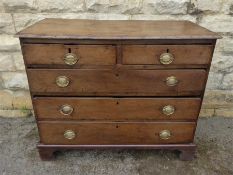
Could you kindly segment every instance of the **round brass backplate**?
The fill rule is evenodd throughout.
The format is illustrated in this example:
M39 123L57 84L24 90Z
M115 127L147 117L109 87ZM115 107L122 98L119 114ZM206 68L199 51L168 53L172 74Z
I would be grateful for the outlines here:
M171 64L173 62L174 58L174 56L170 53L162 53L160 56L160 63L166 65Z
M64 62L68 65L73 65L77 63L79 59L80 58L76 57L78 56L72 53L69 53L65 54L64 58Z
M75 132L71 130L67 130L64 132L64 136L65 138L70 140L75 138L76 136Z
M160 131L159 135L160 139L165 140L167 140L171 138L171 132L168 130L163 130L161 131Z
M175 111L175 107L171 105L168 105L164 106L162 110L163 114L167 115L168 116L172 115Z
M72 106L67 104L63 105L62 105L60 109L60 113L64 115L68 115L72 114L73 110L74 110Z
M167 86L174 86L178 84L178 81L176 77L174 76L170 76L166 78L166 82Z
M67 87L69 85L69 81L70 82L68 77L64 76L59 76L56 78L56 82L57 86L62 87Z

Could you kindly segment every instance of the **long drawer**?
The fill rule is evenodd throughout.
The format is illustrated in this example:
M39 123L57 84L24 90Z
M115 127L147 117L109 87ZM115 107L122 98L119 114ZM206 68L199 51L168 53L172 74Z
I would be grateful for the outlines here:
M201 98L93 98L67 97L36 97L33 99L34 107L38 119L70 120L112 120L116 121L125 120L188 120L195 120L198 116L199 111L201 103Z
M112 70L80 69L28 69L27 72L31 91L34 94L46 94L69 95L88 96L92 95L97 96L149 96L181 96L188 95L192 96L201 94L204 89L207 72L204 70L197 69L165 70L120 70L116 71Z
M212 55L213 49L214 49L213 45L125 45L123 46L122 47L122 56L123 64L152 64L156 65L167 64L181 65L196 64L198 65L203 64L205 65L210 63Z
M147 144L154 144L177 143L191 143L193 139L195 127L195 122L187 122L183 123L175 122L171 123L153 122L145 122L141 123L133 122L109 122L101 123L79 122L42 122L42 121L38 123L40 134L40 138L42 143L44 144L85 145L89 144L94 145L103 145L140 144L140 145Z
M114 65L116 62L116 47L112 45L74 45L54 44L24 44L22 47L24 55L25 63L28 65L63 65L68 65L74 67L82 65Z

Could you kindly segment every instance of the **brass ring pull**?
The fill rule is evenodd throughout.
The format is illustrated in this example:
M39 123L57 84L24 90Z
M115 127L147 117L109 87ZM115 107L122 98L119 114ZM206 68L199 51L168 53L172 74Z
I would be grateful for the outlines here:
M69 140L71 140L75 138L76 136L75 132L71 130L66 130L64 133L64 137Z
M162 53L160 56L160 63L166 65L171 64L173 62L174 58L174 56L170 53Z
M79 59L75 54L71 53L66 53L68 54L65 54L64 58L64 62L68 65L72 65L76 64Z
M160 131L159 135L160 139L165 140L167 140L171 138L171 132L168 130L163 130L161 131Z
M56 78L56 82L57 86L62 87L67 87L68 86L70 82L68 77L64 76L59 76Z
M61 110L59 110L62 115L67 115L65 116L70 115L71 115L73 111L74 110L72 106L70 105L64 104L66 105L62 105L60 109Z
M172 115L175 111L175 107L171 105L168 105L164 106L162 110L163 114L167 115L168 116Z
M166 78L166 82L167 86L174 86L178 84L178 81L176 77L174 76L170 76Z

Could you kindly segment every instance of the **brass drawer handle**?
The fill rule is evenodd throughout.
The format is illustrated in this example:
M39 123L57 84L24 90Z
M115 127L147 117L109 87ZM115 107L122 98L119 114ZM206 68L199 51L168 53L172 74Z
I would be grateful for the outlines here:
M172 115L175 111L175 107L171 105L168 105L164 106L162 110L163 114L167 115L168 116Z
M178 81L176 77L174 76L170 76L166 78L166 82L167 86L174 86L178 84Z
M72 65L76 64L79 59L75 54L71 53L66 53L68 54L65 54L64 58L64 62L68 65Z
M166 65L171 64L173 62L174 58L174 56L170 53L162 53L160 56L160 63Z
M171 132L168 130L163 130L161 131L160 131L159 135L160 139L165 140L167 140L171 138Z
M73 110L74 110L72 106L70 105L64 104L66 105L62 105L60 109L61 110L59 110L62 115L67 115L65 116L72 114Z
M70 82L68 77L64 76L59 76L56 78L56 82L57 86L62 87L67 87L68 86Z
M76 136L75 132L71 130L66 130L64 133L64 137L67 139L71 140L75 138Z

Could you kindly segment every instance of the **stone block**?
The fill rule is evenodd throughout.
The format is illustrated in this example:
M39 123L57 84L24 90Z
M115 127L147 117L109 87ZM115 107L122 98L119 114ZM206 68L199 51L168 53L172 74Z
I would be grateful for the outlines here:
M189 0L144 0L143 3L143 13L148 14L172 14L187 14L188 4L189 4Z
M126 9L127 4L127 0L109 0L109 6L107 11L112 14L119 14L123 13ZM136 1L137 3L137 0Z
M221 11L221 12L225 14L229 14L232 15L233 13L233 1L231 0L223 0Z
M15 25L16 32L18 32L23 29L24 29L29 26L47 17L49 17L49 15L39 13L35 14L25 13L16 13L18 14L13 14L13 17Z
M233 46L233 36L223 35L221 36L224 38L217 40L216 47L216 52L223 52L225 54L231 54L232 56L233 52L233 48L232 50Z
M15 32L15 31L12 18L11 14L7 13L0 13L0 34L14 34Z
M229 117L233 118L233 108L222 108L220 109L216 109L215 114L216 112L216 116L221 117Z
M0 97L1 101L0 105L0 109L8 110L13 109L32 109L32 104L30 95L29 91L15 91L4 89L2 90L0 90Z
M232 72L230 73L229 73L225 75L224 75L221 88L223 89L232 90L233 90L233 72Z
M200 112L199 117L213 117L215 113L215 109L210 109L202 108Z
M99 13L97 14L88 15L90 16L88 17L93 16L94 16L94 19L99 20L129 20L130 18L130 16L129 15L119 14L113 14L103 13Z
M21 52L14 52L16 53L12 53L12 59L14 63L15 67L16 70L19 71L25 71L25 67L23 59L23 56Z
M17 13L24 12L22 13L29 12L36 12L37 10L36 0L2 0L3 5L5 10L5 12L13 13Z
M196 17L191 15L147 15L141 14L139 15L132 15L131 19L134 20L186 20L191 21L195 23L196 21Z
M28 89L28 84L27 77L25 72L2 72L0 75L1 79L3 80L3 84L4 88L9 89L15 90L20 89Z
M0 108L0 117L14 118L17 117L28 117L32 115L32 111L30 110L25 109L17 110L1 110Z
M20 49L20 44L19 39L14 37L15 36L9 35L0 35L0 51L11 51L9 52L15 51L19 51Z
M219 89L221 86L222 81L223 77L223 74L221 73L213 72L209 72L209 75L206 87L207 87L207 89L211 90L215 89Z
M233 55L224 55L220 53L215 53L213 57L212 63L211 66L211 71L214 72L221 72L225 74L226 73L228 73L233 72Z
M200 21L200 23L199 24L204 27L215 32L229 33L233 33L233 16L229 15L219 14L215 15L204 15Z
M16 68L13 61L12 56L9 52L0 52L0 71L15 71L16 69Z
M199 11L206 11L214 13L216 13L220 11L222 7L223 2L222 1L224 0L197 0L197 7Z
M13 91L5 89L6 90L0 90L0 98L1 100L0 105L0 109L13 109L13 102L12 104L13 100L13 95L14 97L13 92Z
M0 1L0 13L5 13L5 11L2 1Z
M142 13L142 7L143 3L142 5L142 0L128 0L127 2L126 0L122 13L129 14L137 14Z
M92 12L103 13L108 12L109 8L108 10L109 6L109 0L86 0L86 7L88 11Z
M233 92L232 90L226 91L228 90L206 90L203 101L203 106L206 108L210 108L208 109L214 108L218 109L219 108L233 108Z
M85 7L84 0L70 0L66 1L62 0L55 0L57 1L51 0L37 0L37 3L39 11L44 12L54 13L71 12L79 12L84 11Z
M13 96L12 102L13 108L14 109L32 109L32 104L31 97L29 91L14 91Z

